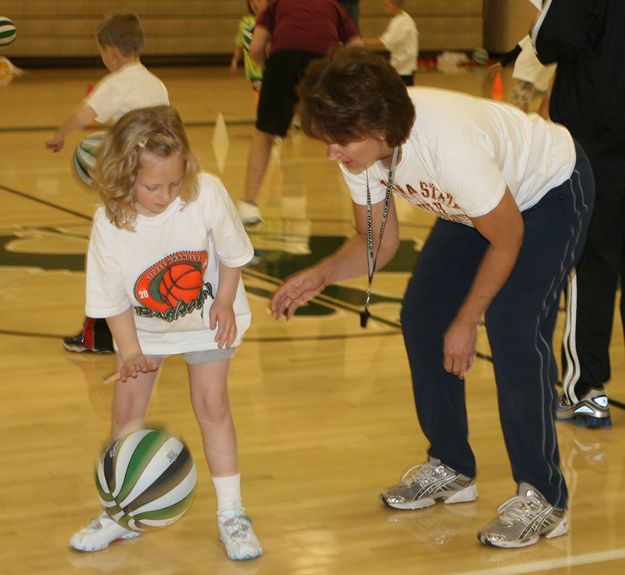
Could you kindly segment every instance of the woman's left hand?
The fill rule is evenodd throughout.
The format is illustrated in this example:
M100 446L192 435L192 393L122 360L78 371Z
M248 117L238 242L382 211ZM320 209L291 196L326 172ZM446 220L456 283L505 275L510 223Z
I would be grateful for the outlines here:
M444 337L444 368L447 372L455 374L458 378L463 379L465 374L469 371L472 365L476 354L477 324L473 322L456 318L449 327Z

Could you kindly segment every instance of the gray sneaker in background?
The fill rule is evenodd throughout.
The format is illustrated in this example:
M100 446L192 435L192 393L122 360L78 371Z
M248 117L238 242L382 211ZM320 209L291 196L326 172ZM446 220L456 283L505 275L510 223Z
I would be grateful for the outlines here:
M611 427L612 424L610 415L608 398L604 388L591 388L583 395L577 403L573 403L564 392L559 396L556 408L556 419L560 421L570 421L581 427L596 428L600 428Z
M504 548L516 548L525 547L537 543L540 537L551 538L568 533L568 526L565 509L553 507L542 495L538 490L526 483L522 483L519 487L518 495L504 502L498 509L498 517L482 529L478 534L478 539L484 544Z
M380 498L386 505L395 509L412 510L424 508L433 505L438 501L442 501L447 504L474 501L477 497L475 480L462 475L435 459L431 459L426 463L414 466L406 471L402 477L400 483L387 489L380 494Z

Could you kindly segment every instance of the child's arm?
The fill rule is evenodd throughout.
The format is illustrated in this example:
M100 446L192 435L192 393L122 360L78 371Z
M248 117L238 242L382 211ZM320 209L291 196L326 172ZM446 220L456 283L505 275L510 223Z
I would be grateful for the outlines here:
M237 46L233 54L230 65L230 71L232 75L236 75L237 71L238 63L243 55L243 51L241 47Z
M47 149L55 153L59 152L63 149L65 138L71 133L82 129L89 125L95 119L97 115L95 110L89 106L85 105L74 112L69 116L57 130L54 135L46 140L45 145Z
M249 50L249 54L256 63L263 66L267 57L267 51L270 45L272 37L271 33L264 27L257 25L254 29L253 35Z
M137 335L133 312L132 308L128 308L126 311L118 315L107 318L105 318L112 334L113 338L117 345L118 351L122 364L116 379L122 382L135 377L141 372L148 372L158 370L158 364L154 361L147 358L143 355Z
M378 38L362 38L362 42L365 47L370 48L374 50L384 50L388 51L388 49L384 43Z
M209 313L210 329L218 328L215 338L219 348L226 347L230 347L236 339L237 332L237 328L233 306L241 274L240 268L234 268L226 266L220 262L219 267L219 286Z

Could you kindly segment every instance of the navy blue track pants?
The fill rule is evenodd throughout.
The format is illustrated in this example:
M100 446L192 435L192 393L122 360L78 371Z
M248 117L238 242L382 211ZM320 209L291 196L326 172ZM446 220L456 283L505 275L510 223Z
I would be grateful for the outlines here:
M576 144L577 162L571 178L547 193L539 203L522 213L525 228L523 244L516 264L509 278L486 312L485 322L493 359L501 424L515 483L527 482L539 490L556 507L566 507L568 497L565 483L559 467L559 455L554 418L556 396L557 368L553 351L553 338L560 297L568 272L576 263L583 249L594 200L594 183L589 162L583 150ZM430 444L429 454L468 477L476 477L475 457L469 444L464 382L443 369L443 337L468 292L480 263L489 244L473 227L438 219L425 245L406 290L401 316L403 333L411 370L416 411L423 431Z

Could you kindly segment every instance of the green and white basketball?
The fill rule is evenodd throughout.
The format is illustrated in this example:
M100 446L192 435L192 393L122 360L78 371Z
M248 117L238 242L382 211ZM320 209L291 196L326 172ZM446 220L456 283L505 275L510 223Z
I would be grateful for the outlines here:
M477 48L472 51L471 57L474 63L479 66L487 66L489 59L489 55L488 51L483 48Z
M74 171L82 183L91 186L92 182L92 172L95 166L96 158L98 152L107 133L103 131L101 132L96 132L84 139L76 146L72 159L72 163Z
M12 20L8 17L0 16L0 46L11 44L15 40L17 31L16 32L16 27Z
M166 432L159 430L140 430L113 441L100 458L96 472L96 485L99 498L107 514L121 526L138 532L168 526L178 520L190 507L196 485L196 470L191 454L182 441Z

